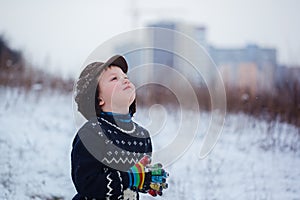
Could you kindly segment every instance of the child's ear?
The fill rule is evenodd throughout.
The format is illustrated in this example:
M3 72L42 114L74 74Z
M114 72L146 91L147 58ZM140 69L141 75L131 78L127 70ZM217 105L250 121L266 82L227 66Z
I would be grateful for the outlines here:
M99 105L102 106L103 106L105 102L104 101L102 98L99 98Z

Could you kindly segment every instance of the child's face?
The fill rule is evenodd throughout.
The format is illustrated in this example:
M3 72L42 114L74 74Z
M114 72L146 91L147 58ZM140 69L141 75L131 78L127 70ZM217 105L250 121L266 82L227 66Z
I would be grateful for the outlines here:
M129 107L134 100L136 95L135 92L135 87L129 80L126 74L119 67L115 66L111 66L102 72L99 78L99 86L100 90L99 95L100 103L99 103L103 111L107 112L111 112L122 113L127 114L129 111Z

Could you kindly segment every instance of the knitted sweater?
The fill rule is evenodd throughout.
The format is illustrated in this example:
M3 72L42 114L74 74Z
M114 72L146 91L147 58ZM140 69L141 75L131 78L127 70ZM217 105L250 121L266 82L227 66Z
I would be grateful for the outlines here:
M78 193L73 198L73 200L85 199L139 199L138 192L130 190L128 187L129 183L128 170L145 155L151 156L152 148L151 140L148 131L132 121L130 115L114 115L110 113L101 113L101 117L92 119L87 122L80 128L75 137L72 146L71 158L72 172L72 180ZM127 197L129 193L132 197Z

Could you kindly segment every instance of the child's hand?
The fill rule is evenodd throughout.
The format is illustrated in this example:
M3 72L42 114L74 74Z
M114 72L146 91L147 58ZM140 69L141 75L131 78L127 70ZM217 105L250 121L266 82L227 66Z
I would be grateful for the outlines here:
M130 168L128 172L129 182L129 188L143 192L146 192L148 188L149 183L148 178L149 180L149 172L145 171L145 167L151 162L151 158L148 156L144 156L140 161ZM151 180L151 177L150 178Z
M151 166L148 165L146 168L151 172L151 179L150 188L148 192L149 194L153 196L162 195L162 190L168 188L168 184L166 183L166 179L167 179L169 175L162 167L163 167L161 163L158 163Z
M153 165L149 165L151 161L151 160L149 156L145 156L128 171L129 179L129 187L140 192L147 193L147 192L151 195L153 196L162 195L162 190L168 188L168 184L166 182L166 178L170 175L162 168L162 164L158 163Z

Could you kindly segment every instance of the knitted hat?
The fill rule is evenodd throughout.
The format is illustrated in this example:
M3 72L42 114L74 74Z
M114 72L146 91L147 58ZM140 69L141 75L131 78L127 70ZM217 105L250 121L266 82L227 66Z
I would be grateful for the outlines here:
M124 57L119 55L115 55L106 61L105 63L101 62L94 62L86 66L81 73L78 80L76 84L75 99L75 103L76 101L78 107L78 111L88 120L93 117L99 116L101 111L99 104L98 95L98 85L99 77L103 70L112 65L120 67L124 73L127 73L128 67L127 63ZM130 105L129 111L132 117L136 110L136 100Z

